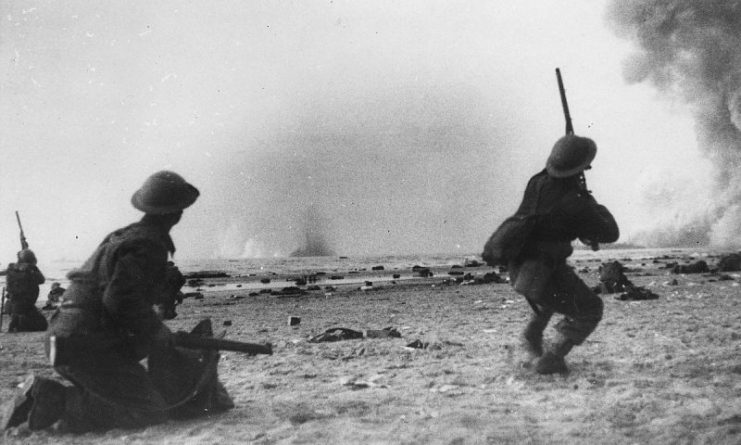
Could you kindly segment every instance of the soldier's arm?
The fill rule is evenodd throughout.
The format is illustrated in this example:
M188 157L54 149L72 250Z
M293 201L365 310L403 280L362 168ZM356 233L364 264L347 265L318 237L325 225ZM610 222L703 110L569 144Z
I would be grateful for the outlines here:
M45 282L45 278L41 271L36 267L34 267L34 269L33 273L36 284L42 284Z
M579 238L595 241L599 243L611 243L617 241L619 237L619 228L613 216L606 207L597 203L593 198L588 200L580 216L581 224L580 222Z

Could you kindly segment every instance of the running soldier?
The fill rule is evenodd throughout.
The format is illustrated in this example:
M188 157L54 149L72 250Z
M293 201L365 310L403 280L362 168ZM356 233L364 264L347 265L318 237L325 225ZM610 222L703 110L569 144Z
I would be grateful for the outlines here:
M594 199L584 186L583 171L590 168L598 147L591 139L568 134L556 142L547 161L546 168L530 179L517 215L536 214L537 222L519 257L509 263L510 279L514 289L527 298L535 310L523 333L523 345L526 353L525 366L530 366L535 360L535 371L541 374L566 373L568 369L564 358L574 346L582 344L600 322L603 312L603 302L576 274L566 261L573 252L571 242L578 238L587 245L615 242L619 236L619 229L611 213ZM557 336L551 347L545 352L543 346L543 332L555 312L565 316L556 326Z

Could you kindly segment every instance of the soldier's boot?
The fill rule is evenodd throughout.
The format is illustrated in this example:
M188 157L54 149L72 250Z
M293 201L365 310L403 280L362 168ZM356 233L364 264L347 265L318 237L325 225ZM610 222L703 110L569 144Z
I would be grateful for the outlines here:
M569 371L565 361L565 357L575 345L572 340L559 335L558 338L551 348L540 357L536 363L535 369L537 373L542 374L555 374L553 373L565 374Z
M550 319L549 315L541 313L535 313L531 318L524 330L521 337L521 345L522 353L520 359L520 366L527 368L531 367L533 362L543 355L543 333Z
M35 376L32 374L21 384L15 397L4 405L2 409L2 422L0 426L3 430L18 426L27 421L29 429L36 430L47 428L60 419L64 412L66 387L60 383L50 379Z

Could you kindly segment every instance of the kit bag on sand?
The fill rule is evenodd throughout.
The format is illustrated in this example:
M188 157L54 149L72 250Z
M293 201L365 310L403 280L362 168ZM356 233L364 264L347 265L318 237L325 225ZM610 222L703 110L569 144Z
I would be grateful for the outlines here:
M513 215L504 220L489 238L485 245L482 258L489 266L505 265L510 261L516 259L520 254L522 249L535 227L537 220L537 215Z

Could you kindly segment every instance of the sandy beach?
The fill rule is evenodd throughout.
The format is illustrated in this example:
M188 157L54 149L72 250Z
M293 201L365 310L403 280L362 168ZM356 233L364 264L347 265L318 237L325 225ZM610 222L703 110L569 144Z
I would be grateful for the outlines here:
M462 284L447 270L435 270L432 278L381 281L370 286L345 285L326 291L327 281L317 283L320 289L293 296L270 294L240 287L239 278L205 280L199 289L204 299L188 298L178 309L179 317L167 323L175 330L188 329L205 316L211 318L217 330L226 329L228 339L273 344L273 356L250 356L224 351L218 372L238 407L228 413L187 422L174 421L144 429L75 436L17 430L4 435L7 444L272 444L277 443L346 444L501 444L677 444L736 444L741 442L741 362L738 358L741 332L739 273L673 274L666 264L693 262L695 258L677 255L650 259L620 258L632 283L648 288L661 297L653 301L620 301L616 294L604 295L605 317L593 335L567 357L572 372L566 376L539 376L517 365L518 336L531 309L506 283ZM7 400L28 372L55 376L42 351L43 333L4 334L0 334L0 399ZM307 340L335 326L362 331L394 327L402 338L370 338L313 344ZM571 261L588 285L598 284L598 260ZM479 278L491 270L488 266L455 269ZM289 316L301 317L300 325L289 326ZM712 269L719 256L704 257ZM418 339L424 348L407 347ZM412 270L396 272L411 277ZM549 326L547 339L555 333Z

